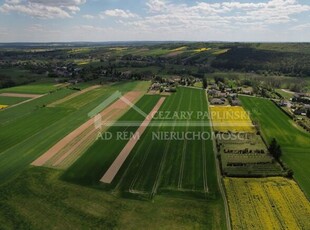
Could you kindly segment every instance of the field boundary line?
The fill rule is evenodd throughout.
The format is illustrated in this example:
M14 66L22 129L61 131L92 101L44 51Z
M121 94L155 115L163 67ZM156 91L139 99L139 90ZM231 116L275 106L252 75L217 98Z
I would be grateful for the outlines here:
M181 162L179 173L178 188L179 189L183 188L182 187L183 177L184 171L185 159L187 147L187 140L186 137L183 143L182 153ZM190 99L189 108L191 108L192 96L192 92L191 90ZM188 132L188 130L189 126L187 124L186 128L186 132ZM188 120L187 123L189 122Z
M55 107L57 105L61 104L70 100L76 97L93 90L99 88L103 86L100 85L97 85L88 87L87 88L80 91L79 91L67 96L67 97L60 99L46 106L49 107Z
M163 154L162 158L160 162L159 169L151 192L151 197L152 197L156 194L158 187L160 183L160 179L163 171L166 159L166 158L169 148L171 141L170 139L169 141L167 141L165 146L165 150ZM178 106L176 111L178 111L180 107L184 94L182 93L181 97L179 101ZM176 121L173 122L172 131L176 130L175 129L175 125L174 124Z
M130 182L129 190L135 190L133 189L135 185L135 184L138 179L140 175L146 160L148 156L152 145L150 144L147 149L147 150L143 156L142 161L141 161L138 169L131 183ZM134 160L134 158L133 158L123 175L121 179L118 184L118 186L120 185L123 180L123 178L128 171L130 166L131 166ZM142 144L140 144L139 149L140 150L142 146Z
M216 167L217 176L218 186L223 199L225 212L226 220L226 224L227 230L231 230L231 223L230 214L228 206L228 203L226 195L222 181L222 177L220 169L220 163L218 158L217 157L217 153L216 144L214 138L212 138L213 149L214 159ZM207 92L205 89L205 95L207 103L208 108L209 110L209 105ZM213 133L213 129L212 125L210 125L210 129L211 133ZM210 121L208 122L213 122L211 121Z
M6 108L2 109L2 111L9 110L7 109L13 108L22 104L24 104L37 99L47 95L48 94L42 94L36 97L33 97L29 99L16 104L10 106Z
M100 180L100 182L106 183L110 184L111 183L130 153L135 146L139 139L139 138L136 137L141 137L144 132L151 121L151 115L157 112L165 100L166 98L162 96L149 114L142 123L143 125L140 126L135 133L127 143L123 149L103 176Z
M94 125L94 118L91 118L85 122L77 128L71 132L59 141L48 150L42 155L30 164L36 166L42 166L48 162L51 159L60 151L69 144L75 139L79 136L88 128L93 125ZM121 110L119 111L126 110L130 107L126 104L120 99L118 99L118 100L111 104L106 108L102 111L100 113L101 116L104 117L112 111L116 109ZM142 95L142 93L138 93L134 91L129 92L124 95L130 95L128 97L135 101L137 99ZM119 105L123 105L123 104L126 106L123 108L119 108ZM137 95L131 95L135 93L137 93ZM95 129L95 125L93 128Z
M202 141L202 153L203 169L203 179L204 189L206 192L210 192L209 191L207 176L207 159L206 154L207 154L206 150L206 146L204 141ZM203 100L201 96L200 98L201 104L200 102L201 111L203 111ZM205 131L203 126L201 126L201 131L203 132ZM205 94L203 92L203 96L206 101L207 99L206 97L205 99ZM209 122L210 124L210 119ZM207 105L208 107L208 104ZM210 125L211 127L211 124Z
M0 96L6 97L10 97L25 98L37 98L42 96L43 95L45 94L34 94L18 93L1 93Z
M135 174L134 178L131 183L129 189L134 188L135 185L138 180L140 175L141 175L141 171L143 170L143 167L148 156L149 156L152 145L152 143L150 143L148 147L146 152L145 153L139 166L139 168ZM155 130L159 131L162 127L162 125L160 124L156 126L158 128ZM126 174L128 170L134 159L132 159L132 161L126 170ZM155 127L151 125L154 121L154 120L150 123L149 127ZM139 149L142 147L142 144L140 144ZM175 99L175 97L173 100L174 103ZM122 181L123 179L124 175L123 177L122 175Z
M57 154L52 158L50 159L53 163L52 162L52 167L56 167L59 168L59 167L70 155L78 153L77 155L80 156L80 153L83 152L96 140L96 130L95 128L90 126L78 136L74 139L58 152L61 155L57 156ZM116 113L120 112L117 110L111 112L110 116L105 119L108 119L113 116L115 116L115 112ZM108 129L105 127L100 130L100 132L104 132ZM50 162L46 162L47 165ZM55 157L54 161L53 159Z

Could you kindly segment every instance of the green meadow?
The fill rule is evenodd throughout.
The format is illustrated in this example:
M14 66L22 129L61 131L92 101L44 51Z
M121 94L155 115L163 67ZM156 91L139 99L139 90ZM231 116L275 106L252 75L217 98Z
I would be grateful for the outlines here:
M3 96L0 95L0 105L12 105L22 102L26 100L29 100L29 98L12 97Z
M297 181L308 197L310 196L310 177L309 179L310 171L310 134L306 132L296 125L285 113L269 100L265 99L244 96L240 97L243 105L251 114L253 120L258 122L261 129L266 140L270 143L274 137L280 145L283 153L282 159L294 172L294 176Z

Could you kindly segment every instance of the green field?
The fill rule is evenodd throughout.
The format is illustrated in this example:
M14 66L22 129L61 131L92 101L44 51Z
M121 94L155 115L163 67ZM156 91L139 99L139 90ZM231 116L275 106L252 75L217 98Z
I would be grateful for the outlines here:
M71 94L75 92L75 91L67 89L63 89L52 93L31 101L7 110L3 111L0 112L0 125L3 125L11 122L31 114L39 110L43 109L44 106L49 104Z
M159 112L171 111L172 112L190 111L194 114L191 120L185 119L158 119L154 120L143 136L138 142L128 160L121 171L118 175L114 183L116 187L126 191L131 190L148 194L152 196L158 193L178 193L183 192L194 193L202 195L213 194L217 194L217 184L216 179L213 153L211 140L204 141L198 140L184 140L184 138L163 140L152 139L154 134L163 133L178 133L193 132L197 133L206 132L210 132L209 127L194 126L190 126L190 122L201 121L194 115L199 111L207 111L207 104L203 89L199 90L184 88L178 88L178 92L168 97ZM186 123L179 126L178 122ZM202 120L202 122L210 122L207 120Z
M194 126L190 126L190 122L201 121L196 117L197 112L203 111L207 111L207 103L204 91L199 89L178 88L178 92L168 97L160 109L161 112L169 111L173 112L190 111L194 114L192 120L184 119L176 120L158 119L154 119L134 148L110 187L123 192L127 192L131 190L137 191L151 197L157 193L178 192L198 193L201 195L217 195L217 184L215 172L214 157L211 140L204 141L198 140L185 140L181 138L180 140L152 140L154 133L175 132L181 133L188 132L210 132L209 127L205 127L198 125ZM100 179L104 174L125 145L128 140L114 140L99 140L74 164L66 171L63 177L66 180L85 185L98 185ZM145 96L137 105L137 106L147 113L152 109L159 97L157 96ZM122 121L131 121L135 119L142 122L143 117L133 110L131 110L119 120ZM126 130L126 132L134 132L137 127L132 127L111 127L108 131L114 134ZM181 126L177 126L178 122L184 122ZM209 120L201 120L208 123L209 125Z
M258 121L264 136L266 140L270 143L272 138L276 138L282 149L283 153L282 159L294 172L294 176L297 181L308 197L310 197L310 181L309 177L310 173L310 160L309 162L310 154L309 150L310 148L310 135L297 126L288 116L269 100L265 99L250 97L240 97L243 104L246 110L250 111L252 118L256 121Z
M17 77L21 75L25 75L29 74L29 71L21 69L16 68L12 68L2 69L1 67L0 72L0 74L6 75L14 77Z
M9 92L12 93L20 93L39 94L43 94L48 93L51 91L55 90L60 87L55 85L55 83L35 83L37 84L32 84L19 86L3 89L0 90L0 93L5 93Z
M12 105L22 102L26 100L29 100L29 98L24 98L14 97L0 96L0 104L3 105Z
M139 82L138 84L135 82L130 82L126 84L121 83L117 83L105 85L99 88L95 89L73 98L65 102L58 105L57 106L61 107L79 109L85 106L89 103L98 98L102 98L102 95L111 95L117 91L123 92L127 92L128 88L135 89L136 87L139 89L143 88L147 88L149 84L149 82Z
M275 91L278 93L284 98L288 100L292 98L294 94L292 93L286 92L281 89L276 89Z
M225 229L225 220L222 201L218 194L213 192L217 189L213 154L210 150L207 155L208 165L208 187L212 188L213 195L206 199L191 199L181 196L173 196L174 192L167 194L162 191L149 202L133 199L128 199L103 190L99 190L78 185L59 180L60 176L64 177L63 171L29 166L31 162L47 150L54 144L86 120L88 112L99 104L113 92L117 89L124 93L131 90L145 90L149 83L145 82L131 82L112 85L102 88L100 95L96 93L85 98L81 95L71 100L73 106L64 103L52 108L37 106L42 103L47 104L73 93L69 90L64 89L20 106L11 109L18 113L27 113L12 119L8 118L9 114L5 116L6 122L1 125L0 176L0 225L4 228L27 229L41 229L50 226L61 229L66 228L84 229L95 228L105 229L118 228L122 229L143 228L168 228L177 229L184 228ZM79 184L97 184L104 171L113 161L128 140L118 142L97 142L64 174L69 176L71 181L76 179ZM202 156L202 142L197 143L187 143L188 147L185 154L186 160L184 167L184 184L195 189L202 189L202 167L200 163ZM180 88L178 93L167 98L163 109L191 109L196 110L207 109L204 91ZM173 155L167 157L166 168L171 164L175 165L173 172L164 173L163 177L175 174L179 171L180 154L177 149L186 144L177 140L169 148ZM161 96L145 95L136 105L147 113L152 109ZM142 121L144 117L130 109L119 121ZM122 131L133 132L138 127L120 127L114 126L109 129L113 132ZM148 161L154 159L157 165L161 159L156 159L156 150L148 154ZM163 127L163 130L184 130L184 127L173 127ZM145 146L148 135L144 135L140 146ZM191 155L189 151L196 151L195 145L199 146L197 154ZM207 142L205 148L212 149L212 143ZM138 151L135 157L140 158L143 151ZM159 188L164 188L166 182L162 181ZM155 145L152 143L151 148L159 147L160 143ZM175 154L178 162L172 162ZM8 111L0 111L0 116ZM154 129L149 127L147 133ZM201 127L193 127L195 131ZM72 172L76 173L72 179ZM168 180L168 184L175 185ZM189 172L190 178L186 177Z
M102 140L99 140L75 162L65 173L63 177L64 179L69 181L73 181L77 183L91 185L97 185L100 179L122 149L126 144L128 140L118 140L113 140L106 141ZM159 96L152 96L146 95L137 102L136 106L147 114L151 111L159 99ZM144 119L144 117L132 108L126 114L122 116L119 120L121 122L131 121L141 123ZM138 126L132 126L129 125L125 126L113 126L107 131L113 134L115 138L118 132L135 132Z
M24 169L28 165L66 135L89 119L87 115L94 108L111 95L109 91L93 98L84 106L77 109L61 107L57 107L51 108L39 106L43 103L47 104L60 99L74 91L64 89L16 107L6 110L0 112L1 123L0 128L1 128L0 166L0 184L15 176ZM131 82L126 83L121 83L111 87L113 92L120 89L125 92L135 89L137 87L145 88L145 83ZM80 98L82 101L82 94Z
M153 202L147 202L131 199L124 199L103 191L76 185L57 180L60 175L60 171L43 168L32 168L25 171L16 179L0 188L0 223L1 229L45 229L51 227L58 229L168 229L208 229L212 230L225 229L225 220L222 214L222 207L218 205L218 201L207 201L161 196L157 196Z

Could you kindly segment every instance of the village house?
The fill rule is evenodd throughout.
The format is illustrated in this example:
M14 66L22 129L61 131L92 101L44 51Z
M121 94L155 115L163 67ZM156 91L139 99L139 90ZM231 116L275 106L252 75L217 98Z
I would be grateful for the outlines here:
M213 105L221 105L225 104L225 99L221 98L223 99L216 98L212 98L214 99L211 99L210 103Z

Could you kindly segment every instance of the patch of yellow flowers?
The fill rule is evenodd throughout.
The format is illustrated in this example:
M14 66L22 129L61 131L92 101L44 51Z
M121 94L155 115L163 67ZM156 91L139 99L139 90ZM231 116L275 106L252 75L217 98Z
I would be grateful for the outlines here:
M183 47L179 47L171 50L173 52L182 51L187 49L189 47L185 46L181 46Z
M0 110L8 107L8 105L0 105Z
M196 52L202 52L207 51L212 49L210 48L200 48L198 49L193 50Z
M310 215L310 204L305 196L294 180L280 177L272 177L268 178L224 178L224 182L226 190L233 229L300 229L310 229L310 223L309 219Z
M247 112L240 106L210 106L210 116L212 120L213 126L215 131L226 132L230 131L233 132L255 132L255 128Z

